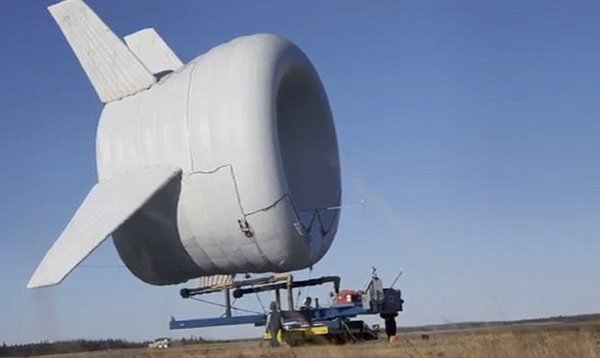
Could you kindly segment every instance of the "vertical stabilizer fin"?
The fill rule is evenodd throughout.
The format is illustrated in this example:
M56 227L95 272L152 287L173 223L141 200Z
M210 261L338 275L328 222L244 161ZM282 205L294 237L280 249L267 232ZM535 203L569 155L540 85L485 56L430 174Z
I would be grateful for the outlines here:
M124 37L126 43L129 48L145 66L154 74L159 74L176 70L181 67L183 63L160 36L153 28L147 28Z
M131 95L149 87L157 80L152 74L128 48L82 0L66 0L48 8L70 45L101 100L105 103Z
M96 248L121 225L128 219L159 191L181 174L181 169L168 166L158 166L129 172L111 179L99 182L92 189L58 239L48 251L31 278L27 287L34 288L55 285L59 283Z

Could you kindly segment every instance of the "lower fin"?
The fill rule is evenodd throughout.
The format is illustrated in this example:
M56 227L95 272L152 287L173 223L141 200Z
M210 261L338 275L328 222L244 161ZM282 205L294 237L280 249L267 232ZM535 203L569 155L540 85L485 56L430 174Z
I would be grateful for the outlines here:
M207 276L198 278L197 283L198 283L197 288L209 288L226 287L233 283L234 275L224 274L219 275Z
M95 249L123 223L149 200L156 193L181 174L181 169L168 166L156 166L125 173L114 178L102 181L95 185L85 199L66 228L44 257L28 283L27 288L34 288L54 285L58 284Z

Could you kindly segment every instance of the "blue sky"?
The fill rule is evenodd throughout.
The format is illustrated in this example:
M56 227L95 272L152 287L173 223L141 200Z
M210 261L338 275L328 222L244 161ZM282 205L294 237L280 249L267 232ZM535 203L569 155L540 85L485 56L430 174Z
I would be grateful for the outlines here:
M407 302L400 326L473 320L498 320L600 312L600 1L453 1L383 1L367 3L339 1L308 2L184 1L87 1L120 37L152 25L185 63L220 43L242 35L269 31L294 41L313 61L327 90L336 121L342 159L344 203L368 202L364 209L344 209L337 238L328 255L316 266L312 275L340 274L344 288L361 288L374 264L388 285L401 267L405 271L399 282ZM96 126L102 106L66 42L45 8L55 1L0 1L0 36L2 83L0 87L0 220L3 248L0 252L0 339L10 343L56 339L118 337L143 340L165 335L228 338L260 335L258 328L242 327L168 332L168 317L186 318L219 315L221 309L178 298L179 287L154 287L139 282L122 266L110 241L103 245L59 287L27 292L25 285L42 256L62 230L96 180L94 145ZM260 304L250 297L239 306L260 310Z

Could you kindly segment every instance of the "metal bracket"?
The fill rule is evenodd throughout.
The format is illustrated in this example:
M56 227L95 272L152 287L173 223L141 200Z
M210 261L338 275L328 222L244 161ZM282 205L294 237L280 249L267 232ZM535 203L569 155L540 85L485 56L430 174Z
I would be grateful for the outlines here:
M237 221L241 231L243 232L246 237L251 238L254 236L254 233L252 228L245 218L241 219L238 219Z

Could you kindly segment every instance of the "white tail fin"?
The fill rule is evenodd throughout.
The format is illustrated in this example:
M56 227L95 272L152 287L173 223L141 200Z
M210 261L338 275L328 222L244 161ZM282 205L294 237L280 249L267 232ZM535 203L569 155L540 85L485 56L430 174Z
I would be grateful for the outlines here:
M154 29L148 28L139 31L125 37L124 39L128 47L147 68L154 74L158 74L170 71L174 71L184 65L181 61Z
M82 0L66 0L48 8L73 50L101 100L105 103L131 95L149 87L157 80L152 74L128 48Z
M154 194L165 186L181 173L181 169L170 167L153 167L145 169L129 172L115 178L98 183L94 186L61 235L46 254L34 273L27 286L32 288L55 285L59 283L97 247L123 223L149 200Z

